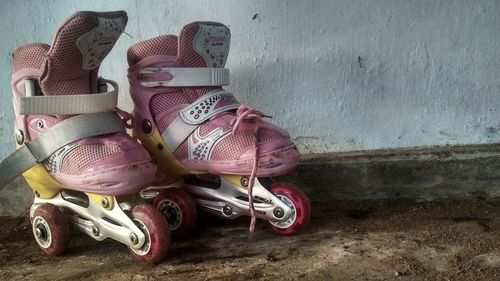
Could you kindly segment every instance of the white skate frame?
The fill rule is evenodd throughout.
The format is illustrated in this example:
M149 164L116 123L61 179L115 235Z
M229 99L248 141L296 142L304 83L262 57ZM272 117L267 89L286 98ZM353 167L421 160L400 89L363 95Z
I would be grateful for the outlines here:
M69 201L63 197L60 191L54 198L48 199L41 199L36 196L30 211L30 218L32 218L36 209L41 205L46 203L61 207L71 212L67 215L70 223L89 236L96 240L101 241L107 238L113 239L135 249L140 249L146 241L145 235L135 224L132 220L124 211L129 209L127 205L122 203L119 205L115 197L113 197L114 204L111 210L106 209L92 200L88 200L70 195L66 196L76 201L80 201L88 203L88 207L81 206L75 203ZM138 242L134 245L131 240L131 234L136 234ZM98 228L97 236L93 231L94 227Z
M243 215L250 215L249 202L236 197L242 196L246 198L248 197L247 189L232 183L220 175L220 188L215 188L205 187L201 185L188 184L182 179L173 184L167 186L151 187L141 191L141 196L146 199L154 198L162 189L174 187L183 188L191 194L198 205L204 209L221 217L229 219L235 219ZM256 178L252 192L254 199L258 201L253 203L256 213L256 217L274 222L282 222L287 220L292 213L292 209L264 187ZM277 218L274 214L274 210L278 207L283 210L283 217ZM231 207L231 214L224 214L224 207Z

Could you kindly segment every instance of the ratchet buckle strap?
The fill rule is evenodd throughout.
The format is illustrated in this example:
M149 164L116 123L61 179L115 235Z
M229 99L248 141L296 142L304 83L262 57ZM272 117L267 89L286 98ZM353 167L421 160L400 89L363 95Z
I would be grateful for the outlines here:
M65 145L84 138L125 131L124 125L121 119L113 112L98 113L79 115L62 121L55 125L32 141L23 145L7 158L0 162L0 190L12 180L37 164L42 162L59 149Z
M170 124L162 135L165 142L171 151L177 149L184 140L199 127L200 124L216 115L228 111L235 110L241 105L232 94L221 89L217 89L210 92L201 97L190 105L181 110L176 119Z

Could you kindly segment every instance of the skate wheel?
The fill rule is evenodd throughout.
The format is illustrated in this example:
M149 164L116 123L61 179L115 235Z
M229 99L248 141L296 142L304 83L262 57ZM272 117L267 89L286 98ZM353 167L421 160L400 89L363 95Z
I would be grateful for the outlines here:
M197 211L196 204L189 193L179 188L168 188L161 191L156 197L154 201L154 205L166 218L170 228L173 237L179 238L184 236L190 232L196 223L197 217Z
M140 249L136 249L129 247L130 250L135 259L139 261L153 264L160 261L167 256L170 245L170 231L167 222L161 213L149 204L140 204L131 209L131 216L133 221L146 236L146 240L144 244Z
M271 229L275 234L286 236L295 234L305 229L308 225L310 220L311 210L309 200L303 192L295 186L289 183L282 182L273 184L269 189L270 191L287 205L292 208L293 211L291 216L286 221L280 222L267 221L267 222Z
M48 255L56 256L65 252L68 247L70 239L70 226L67 218L63 212L57 207L51 204L43 204L35 210L32 221L32 227L35 239L41 249Z

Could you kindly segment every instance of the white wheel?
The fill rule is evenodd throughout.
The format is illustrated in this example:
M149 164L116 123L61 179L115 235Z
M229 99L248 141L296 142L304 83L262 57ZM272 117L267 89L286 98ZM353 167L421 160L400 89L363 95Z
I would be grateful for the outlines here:
M68 220L63 212L57 207L51 204L43 204L36 209L33 215L32 226L34 237L41 250L50 255L56 256L65 252L69 244L70 228Z
M143 222L137 219L133 219L133 221L137 226L144 234L145 236L145 240L143 245L141 248L137 249L130 247L130 250L136 254L140 256L142 256L146 255L149 251L151 247L151 237L149 231Z

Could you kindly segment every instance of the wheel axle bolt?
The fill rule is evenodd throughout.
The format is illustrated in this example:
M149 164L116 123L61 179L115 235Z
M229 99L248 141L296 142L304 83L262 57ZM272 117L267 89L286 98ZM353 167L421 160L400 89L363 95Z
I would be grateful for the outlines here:
M278 208L275 208L273 212L275 217L277 218L281 218L284 216L284 212L283 209L279 208L281 207L276 207Z
M105 197L104 196L101 200L102 207L107 208L109 207L109 200Z
M227 205L223 207L223 211L224 215L229 216L233 213L233 212L232 208L228 205Z
M44 228L43 230L41 226L37 226L35 230L35 233L36 237L41 238L39 239L43 239L45 237L45 233Z
M17 131L16 132L16 136L15 134L16 141L18 145L22 145L24 142L24 135L23 131L19 130Z
M99 237L100 232L99 228L97 226L93 226L92 229L92 231L93 235L97 237L98 235Z
M242 177L240 181L241 185L244 187L248 187L249 182L249 178L247 177Z
M130 236L130 240L133 245L137 245L138 244L138 240L139 240L136 234L135 233L131 233Z

